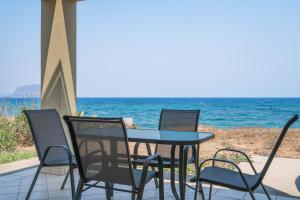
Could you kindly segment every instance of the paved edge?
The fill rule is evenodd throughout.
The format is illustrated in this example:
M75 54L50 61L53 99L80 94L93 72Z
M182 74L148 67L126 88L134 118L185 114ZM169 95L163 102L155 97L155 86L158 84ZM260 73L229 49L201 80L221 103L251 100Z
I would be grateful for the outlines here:
M34 158L25 159L8 163L0 165L0 176L3 176L19 172L20 171L26 170L30 168L36 167L39 163L38 158L36 157L32 157Z

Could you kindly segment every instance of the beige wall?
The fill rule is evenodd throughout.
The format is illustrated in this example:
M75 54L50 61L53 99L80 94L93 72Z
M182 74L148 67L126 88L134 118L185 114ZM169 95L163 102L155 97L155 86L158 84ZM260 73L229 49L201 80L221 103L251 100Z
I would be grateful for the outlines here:
M41 0L41 77L41 108L56 108L60 115L76 115L76 0Z
M42 108L56 108L61 115L66 114L76 114L76 1L72 0L42 0L41 41L41 99Z

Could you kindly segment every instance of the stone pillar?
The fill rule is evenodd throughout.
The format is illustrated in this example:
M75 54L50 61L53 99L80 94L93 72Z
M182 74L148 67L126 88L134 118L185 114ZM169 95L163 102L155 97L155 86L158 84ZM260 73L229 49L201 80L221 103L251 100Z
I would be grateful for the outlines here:
M60 115L60 116L67 115L76 115L76 6L77 0L41 0L41 109L50 108L56 108ZM66 133L68 133L65 124L63 122ZM67 135L68 142L69 140L70 142L68 134Z

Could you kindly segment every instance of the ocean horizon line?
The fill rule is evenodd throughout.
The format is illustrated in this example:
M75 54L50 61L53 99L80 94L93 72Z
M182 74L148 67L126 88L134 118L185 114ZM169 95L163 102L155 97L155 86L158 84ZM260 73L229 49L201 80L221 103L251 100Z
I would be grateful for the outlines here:
M141 97L137 96L115 96L117 97L111 96L105 96L101 97L97 96L79 96L75 98L83 98L87 99L96 98L108 98L106 99L113 98L119 99L124 98L132 98L143 99L147 98L152 99L150 98L156 99L160 98L179 99L202 99L200 98L207 99L300 99L300 97L294 97L290 96L282 97L275 96L271 97L264 96L252 97L242 97L244 96L238 97L216 97L210 96L206 97L186 96L179 96L171 97L165 96L167 97L161 96L153 96L149 97L145 96ZM0 96L0 98L7 98L26 99L24 98L31 99L40 99L40 97L30 97L26 96L22 97L16 96Z

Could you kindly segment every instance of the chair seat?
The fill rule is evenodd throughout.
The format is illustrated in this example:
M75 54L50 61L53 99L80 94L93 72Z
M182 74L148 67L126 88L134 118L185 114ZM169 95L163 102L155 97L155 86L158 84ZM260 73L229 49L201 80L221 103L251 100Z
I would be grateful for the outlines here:
M133 174L136 186L137 187L139 188L140 182L141 180L142 170L136 169L132 169ZM156 172L154 171L148 171L147 174L145 184L149 182L152 178L156 177Z
M47 160L47 158L44 162L44 166L67 166L69 165L69 161L67 157L65 159L55 160ZM73 166L77 166L76 159L74 155L72 155L72 164Z
M248 190L239 172L223 168L217 167L206 167L205 169L201 171L200 176L200 181L203 182L211 183L215 185L223 186L237 190L248 191ZM257 181L259 178L259 174L257 175L251 175L243 173L244 177L245 177L246 181L251 189L255 189L257 187L256 185Z

